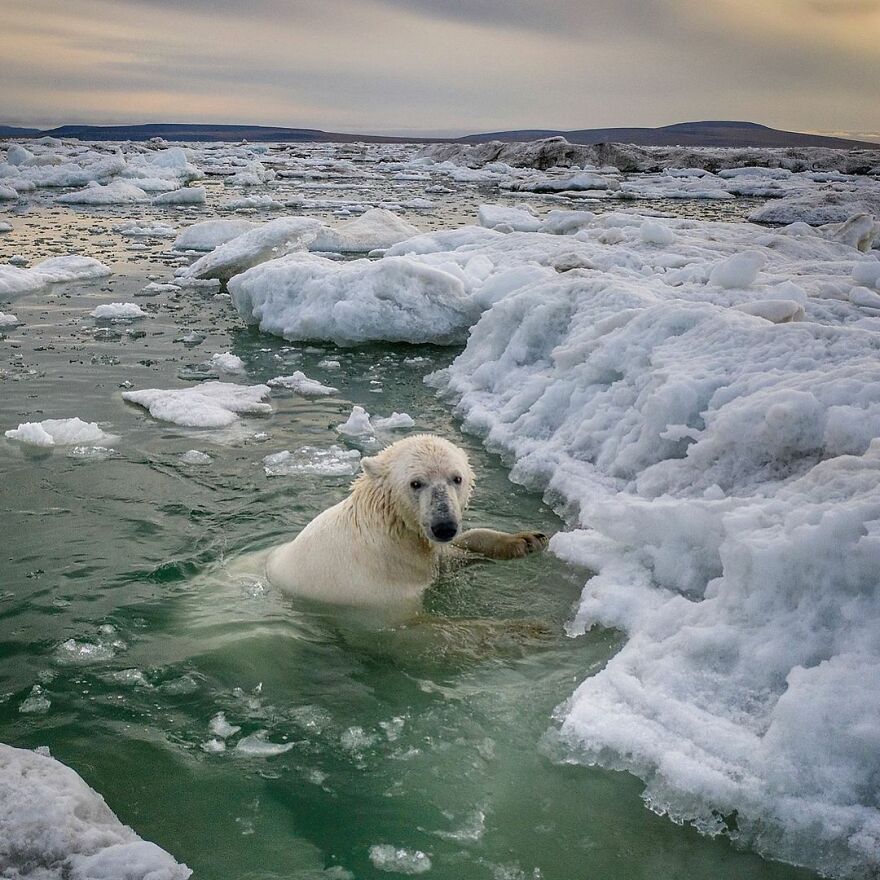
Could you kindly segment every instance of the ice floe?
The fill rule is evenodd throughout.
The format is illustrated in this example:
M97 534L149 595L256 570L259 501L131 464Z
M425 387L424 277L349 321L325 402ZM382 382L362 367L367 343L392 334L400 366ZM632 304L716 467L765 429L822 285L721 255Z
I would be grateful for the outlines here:
M305 248L321 227L319 221L308 218L282 217L245 232L218 246L180 273L185 277L201 279L228 279L268 260L279 257L291 251Z
M302 396L328 396L338 392L337 388L325 385L314 379L309 378L302 371L296 371L290 375L274 377L266 382L270 387L291 390Z
M35 290L53 283L88 280L104 277L112 274L111 269L93 257L67 256L46 258L30 268L23 268L9 264L0 264L0 294L17 294Z
M375 249L383 249L419 234L419 229L392 212L381 208L374 208L353 219L332 227L328 226L323 228L309 245L309 250L346 253L366 253Z
M231 425L237 421L240 415L265 415L272 412L271 404L262 402L268 397L270 390L266 385L245 386L215 381L206 381L197 386L180 389L148 389L122 392L123 399L141 406L148 410L154 418L186 427L216 428Z
M46 448L50 448L55 446L108 444L119 440L118 436L107 433L94 422L85 422L78 417L63 419L49 419L38 422L24 422L14 429L5 430L5 437L23 444Z
M247 220L239 219L214 219L203 221L189 226L182 230L173 243L173 247L178 250L210 251L244 233L256 228L257 224Z
M121 823L100 795L88 786L73 770L44 753L0 745L0 875L14 879L65 880L186 880L193 872L155 844L141 839L131 828Z
M93 317L100 320L130 320L136 318L146 317L147 315L138 305L131 303L110 303L97 306L90 314Z
M346 450L334 444L327 448L306 446L294 452L285 450L265 456L262 462L265 474L271 476L310 475L331 476L343 476L355 474L359 470L360 454L358 450Z

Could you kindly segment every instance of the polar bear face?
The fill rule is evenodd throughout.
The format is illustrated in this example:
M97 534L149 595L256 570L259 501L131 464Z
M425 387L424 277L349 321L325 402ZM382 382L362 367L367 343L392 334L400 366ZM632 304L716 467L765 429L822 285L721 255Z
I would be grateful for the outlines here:
M448 543L460 533L463 512L467 506L474 484L474 475L464 451L447 440L434 435L414 435L391 445L376 456L361 460L365 475L382 490L392 510L409 528L419 532L430 542L436 544Z

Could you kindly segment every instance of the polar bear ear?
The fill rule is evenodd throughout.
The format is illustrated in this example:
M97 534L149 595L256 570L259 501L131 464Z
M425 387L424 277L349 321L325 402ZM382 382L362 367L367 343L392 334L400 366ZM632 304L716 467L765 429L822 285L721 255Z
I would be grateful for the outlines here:
M365 457L361 459L361 468L366 475L372 478L377 478L381 476L382 472L382 467L378 457L374 456L372 457Z

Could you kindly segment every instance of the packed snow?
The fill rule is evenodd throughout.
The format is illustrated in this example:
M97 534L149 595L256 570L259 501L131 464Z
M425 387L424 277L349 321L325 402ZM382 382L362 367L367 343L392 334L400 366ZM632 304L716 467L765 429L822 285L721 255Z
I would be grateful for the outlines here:
M88 786L73 770L41 751L31 751L0 744L0 875L17 880L121 880L187 880L193 872L155 844L142 839L129 827L121 823L100 795Z
M606 213L571 237L567 247L588 268L549 273L495 300L471 330L466 347L450 368L430 380L456 403L465 427L515 458L514 478L542 488L571 516L572 530L555 536L550 548L562 558L594 570L570 627L572 637L597 624L621 629L629 640L603 670L588 678L559 711L560 730L546 747L557 758L629 769L643 778L650 807L715 833L735 811L737 828L727 830L763 853L830 872L856 875L879 862L880 816L868 782L880 773L880 591L878 587L880 500L880 297L855 279L875 280L876 257L810 229L768 231L752 225L665 221L673 237L643 234L645 219ZM506 256L558 265L559 238L520 235ZM436 261L484 255L497 266L506 241L466 245L433 255Z

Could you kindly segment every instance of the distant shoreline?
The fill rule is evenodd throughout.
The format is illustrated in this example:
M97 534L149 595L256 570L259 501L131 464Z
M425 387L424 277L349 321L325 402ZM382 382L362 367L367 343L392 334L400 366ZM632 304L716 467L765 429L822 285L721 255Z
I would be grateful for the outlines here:
M50 129L41 129L0 125L0 139L29 139L49 136L90 141L147 141L155 138L184 142L230 142L241 141L269 143L444 143L523 142L561 136L573 144L626 143L640 146L757 148L820 147L835 149L880 149L880 143L773 129L756 123L732 121L703 121L677 124L655 128L607 128L564 131L544 129L501 131L444 138L330 132L314 129L250 125L159 123L128 125L65 125Z

